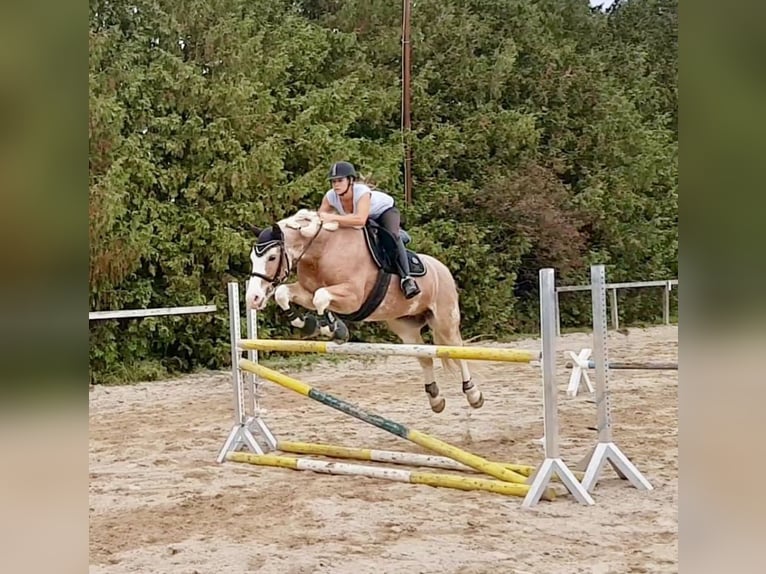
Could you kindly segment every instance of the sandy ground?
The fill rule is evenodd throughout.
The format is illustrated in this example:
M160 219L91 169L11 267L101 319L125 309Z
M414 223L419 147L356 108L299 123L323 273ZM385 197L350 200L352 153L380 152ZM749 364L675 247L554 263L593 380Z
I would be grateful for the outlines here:
M595 507L582 506L568 496L522 511L520 498L353 477L342 477L234 463L216 464L215 458L232 425L233 407L230 373L219 372L133 386L92 388L90 395L90 573L236 574L248 572L289 574L310 573L572 573L677 572L677 371L612 371L610 386L615 441L656 488L650 492L638 491L606 468L594 493ZM539 369L525 365L472 363L473 374L486 396L484 408L471 410L450 374L438 367L436 375L447 398L447 410L436 415L428 408L416 359L392 357L373 361L324 362L289 374L360 406L488 458L535 465L541 460L542 400ZM262 392L265 417L275 434L283 439L416 452L421 448L289 391L268 384ZM595 408L585 391L571 399L565 393L569 373L563 351L591 346L590 334L566 334L559 339L559 403L562 457L573 468L595 443ZM610 360L677 360L677 327L657 327L610 334ZM537 349L540 342L524 339L512 347Z

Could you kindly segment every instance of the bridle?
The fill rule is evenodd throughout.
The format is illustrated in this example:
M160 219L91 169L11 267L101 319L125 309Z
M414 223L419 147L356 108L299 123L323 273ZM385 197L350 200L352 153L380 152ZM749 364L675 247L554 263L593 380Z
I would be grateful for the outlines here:
M255 244L254 249L256 256L260 258L273 247L279 247L280 251L280 257L278 266L275 272L271 277L256 271L250 272L250 277L257 277L269 283L272 287L276 287L287 279L291 271L291 265L285 249L283 240L273 240L260 244ZM280 276L284 266L286 272Z
M274 239L261 244L255 244L254 248L256 255L260 258L268 251L274 247L279 247L280 253L280 257L278 267L271 277L256 271L250 272L250 277L256 277L265 281L269 284L269 293L286 281L293 269L295 269L321 231L324 223L320 221L317 231L310 239L294 262L291 262L285 246L284 239Z

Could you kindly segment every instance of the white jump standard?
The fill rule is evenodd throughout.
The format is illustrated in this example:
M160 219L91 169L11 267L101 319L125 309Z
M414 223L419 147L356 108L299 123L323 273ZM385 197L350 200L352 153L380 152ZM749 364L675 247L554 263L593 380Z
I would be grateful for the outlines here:
M521 506L526 508L536 503L544 489L554 477L558 477L561 481L580 503L589 505L596 504L561 458L559 452L559 437L557 403L556 366L555 360L556 354L555 338L556 326L555 299L555 273L553 269L542 269L539 273L541 340L544 418L544 449L545 457L532 479L531 490Z
M608 370L606 303L606 282L604 265L591 266L591 277L594 349L593 349L595 368L598 442L586 458L588 462L582 484L589 492L593 492L603 466L608 461L620 477L629 480L638 490L653 490L652 486L614 442L612 437L610 403L608 388Z

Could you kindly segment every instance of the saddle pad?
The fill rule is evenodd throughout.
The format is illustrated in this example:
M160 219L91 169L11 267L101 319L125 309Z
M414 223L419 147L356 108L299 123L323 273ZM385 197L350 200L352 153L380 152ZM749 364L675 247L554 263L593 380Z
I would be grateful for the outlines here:
M398 274L398 270L395 262L395 255L388 252L385 248L385 242L380 233L389 233L377 224L368 221L368 223L363 229L365 240L370 254L376 266L380 269L393 274ZM410 267L410 273L412 277L423 277L426 273L426 269L425 265L418 254L411 250L406 249L407 254ZM385 238L392 242L394 241L390 236Z

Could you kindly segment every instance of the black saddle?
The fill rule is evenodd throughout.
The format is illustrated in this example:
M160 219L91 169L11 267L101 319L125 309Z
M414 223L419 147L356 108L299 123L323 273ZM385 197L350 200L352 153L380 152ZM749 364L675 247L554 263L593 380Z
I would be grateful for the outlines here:
M363 230L364 235L371 257L378 268L390 274L398 274L396 241L392 234L373 220L368 220ZM410 269L410 276L415 277L423 277L426 273L426 268L418 254L406 248ZM405 245L411 241L409 234L402 230L400 234Z
M350 321L362 321L374 312L383 300L389 287L391 275L399 275L399 269L397 263L397 248L396 241L393 235L373 220L369 219L363 229L363 234L373 261L379 270L375 286L357 311L350 314L336 314L342 319ZM426 273L426 268L419 255L408 249L406 249L410 267L410 277L423 277ZM402 230L400 234L404 243L409 243L411 237Z

